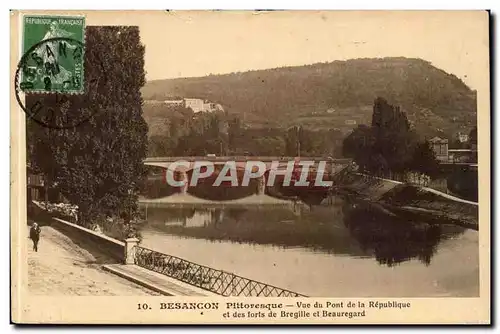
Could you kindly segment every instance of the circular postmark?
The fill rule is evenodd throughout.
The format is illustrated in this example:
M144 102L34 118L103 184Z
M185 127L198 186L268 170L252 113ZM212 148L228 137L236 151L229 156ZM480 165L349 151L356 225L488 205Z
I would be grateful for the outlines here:
M68 129L76 127L89 120L100 110L96 98L106 85L108 81L104 64L99 55L91 50L85 50L83 43L74 39L63 37L57 37L43 40L33 45L21 58L18 64L14 80L16 99L19 105L30 119L42 126L55 129ZM94 66L90 68L82 68L82 76L64 81L60 88L55 90L51 88L51 77L58 74L60 70L57 63L48 64L41 61L36 51L45 48L50 43L57 43L59 42L72 43L77 51L73 53L70 57L87 57ZM32 90L33 86L30 82L34 80L42 80L44 89L40 90ZM77 93L71 90L78 85L82 85L82 93ZM25 102L21 97L21 93L25 94ZM91 52L84 56L84 52ZM82 60L82 64L86 63Z

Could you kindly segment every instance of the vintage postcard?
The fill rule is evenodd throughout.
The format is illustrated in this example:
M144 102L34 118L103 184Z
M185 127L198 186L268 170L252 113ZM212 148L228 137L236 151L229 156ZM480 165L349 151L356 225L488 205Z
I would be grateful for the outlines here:
M10 70L11 94L11 320L20 324L490 324L490 125L489 12L479 11L12 11L11 16Z

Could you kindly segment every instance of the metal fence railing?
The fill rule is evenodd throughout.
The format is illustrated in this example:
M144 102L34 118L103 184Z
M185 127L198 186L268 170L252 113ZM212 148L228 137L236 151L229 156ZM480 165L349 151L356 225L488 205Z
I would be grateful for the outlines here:
M242 277L231 273L201 265L176 257L157 252L140 246L135 246L135 264L142 267L165 275L206 290L224 296L244 296L283 297L306 297L306 296L284 289L267 284Z

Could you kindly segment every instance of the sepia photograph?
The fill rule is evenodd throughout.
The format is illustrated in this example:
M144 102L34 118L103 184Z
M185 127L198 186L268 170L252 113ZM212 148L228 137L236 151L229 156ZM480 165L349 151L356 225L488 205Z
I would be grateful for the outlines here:
M50 314L43 301L101 297L111 304L117 297L130 297L128 312L148 314L162 310L197 309L197 317L213 311L217 321L323 321L372 321L385 310L412 312L412 300L463 303L461 313L480 303L471 316L478 322L489 321L490 186L489 17L488 11L132 11L11 11L11 169L18 171L11 176L11 247L14 303L17 322L66 322L64 313ZM447 314L421 315L420 321L445 321ZM115 301L117 309L126 303Z

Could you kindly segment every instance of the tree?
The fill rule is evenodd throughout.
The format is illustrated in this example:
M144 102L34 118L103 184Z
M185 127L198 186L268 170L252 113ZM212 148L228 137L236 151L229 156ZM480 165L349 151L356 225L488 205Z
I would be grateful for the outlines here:
M44 201L49 202L49 190L53 184L55 169L55 163L53 159L47 158L54 155L53 149L54 147L53 136L50 136L52 129L51 129L38 125L32 118L28 117L26 120L27 132L26 134L27 138L27 161L32 171L36 174L41 173L44 178Z
M459 139L456 139L448 141L453 144L450 145L450 148L460 149L464 149L469 148L470 143L465 142L461 142Z
M417 142L417 135L411 127L406 115L399 107L395 107L389 104L385 99L378 97L374 102L371 128L363 125L355 129L343 142L343 152L344 156L353 158L354 160L361 168L374 173L397 172L404 172L412 158L413 151Z
M238 142L238 138L241 137L243 131L241 121L238 117L233 117L228 123L228 146L230 150L235 150L236 146Z
M86 27L85 68L85 95L68 97L71 106L67 109L59 108L51 95L36 95L28 96L27 104L40 100L57 110L53 122L58 123L63 122L64 118L90 116L87 121L76 127L61 130L57 129L43 128L33 122L28 122L28 131L33 133L33 151L31 157L35 163L46 175L50 175L47 165L53 169L53 175L63 195L73 204L78 205L79 211L78 223L87 226L105 216L120 216L127 222L137 213L137 201L138 193L144 181L146 170L143 164L147 148L147 125L142 116L142 99L140 89L145 84L144 61L144 46L140 43L139 29L135 27L120 26L98 27ZM44 159L51 160L51 164L45 164L41 158L42 152L50 152L51 156Z
M477 146L477 126L476 126L470 131L469 136L469 141L472 147L473 146Z
M301 126L293 126L287 130L285 142L286 142L286 154L290 156L296 156L307 155L307 152L310 151L311 146L311 142L310 131L306 130Z
M414 150L411 162L409 164L409 169L425 174L429 176L435 176L439 169L439 163L437 159L434 151L431 144L427 141L417 144Z
M172 151L172 147L171 146L172 142L169 137L165 136L158 135L154 135L149 138L148 145L148 156L155 157L162 157L171 155Z
M394 172L403 172L411 159L414 148L417 141L417 136L411 129L409 122L405 113L401 111L399 107L395 107L389 104L385 99L378 97L374 103L372 122L372 127L376 138L375 151L379 153L384 157L388 164L389 169Z
M362 170L370 170L373 165L373 161L369 161L369 159L374 153L375 137L372 128L365 125L360 125L355 129L344 139L342 149L343 156L348 158L352 158L356 163Z
M387 161L384 156L379 153L375 153L373 154L361 156L359 165L365 169L376 175L380 175L385 176L390 169Z
M263 136L255 139L255 153L259 155L266 156L280 156L284 155L285 151L286 144L283 138L278 136L274 137L268 136Z

